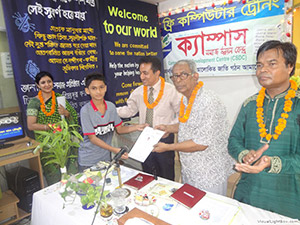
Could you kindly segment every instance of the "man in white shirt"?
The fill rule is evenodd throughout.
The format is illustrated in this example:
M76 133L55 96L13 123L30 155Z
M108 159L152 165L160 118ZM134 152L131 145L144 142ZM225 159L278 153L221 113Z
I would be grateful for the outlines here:
M172 145L163 143L156 144L153 151L158 152L167 152L176 150L179 151L182 169L181 172L183 183L187 183L203 190L226 196L227 186L227 178L232 172L233 159L229 156L227 147L229 132L229 124L227 118L226 108L217 95L211 91L203 88L203 82L198 80L199 76L196 64L193 60L180 60L173 66L171 78L177 90L184 96L181 103L179 117L179 123L172 125L160 125L155 127L168 133L178 133L178 143Z
M127 101L127 105L122 107L118 107L117 111L120 117L125 118L131 117L139 113L139 124L147 123L152 127L161 124L174 124L178 122L178 116L181 96L172 84L166 83L160 75L161 69L161 61L156 57L148 57L142 57L139 63L140 77L143 84L134 90L129 97ZM142 162L143 171L149 173L172 180L174 180L174 151L167 152L161 153L152 152L143 164ZM169 136L160 140L160 142L169 143L174 143L174 135L170 134Z

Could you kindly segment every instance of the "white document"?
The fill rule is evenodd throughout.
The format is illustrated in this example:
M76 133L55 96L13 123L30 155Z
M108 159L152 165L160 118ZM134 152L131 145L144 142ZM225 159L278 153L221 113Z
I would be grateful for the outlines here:
M65 96L59 96L55 99L57 99L58 104L62 105L65 109L66 107L66 100ZM61 115L61 119L64 119L66 117L63 115Z
M132 149L129 154L129 157L138 161L143 162L144 162L149 155L153 149L153 146L158 143L161 138L164 134L165 132L160 130L154 129L150 127L145 127L144 129L135 143Z

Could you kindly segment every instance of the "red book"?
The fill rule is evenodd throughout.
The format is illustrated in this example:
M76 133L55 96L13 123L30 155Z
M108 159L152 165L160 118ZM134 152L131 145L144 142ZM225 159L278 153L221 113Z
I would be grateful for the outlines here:
M154 177L150 175L139 173L137 175L131 178L124 183L124 184L137 189L138 190L140 189L149 183L154 180Z
M186 183L183 185L176 191L169 197L171 197L177 201L181 203L185 206L189 208L191 208L205 196L206 192L203 191Z

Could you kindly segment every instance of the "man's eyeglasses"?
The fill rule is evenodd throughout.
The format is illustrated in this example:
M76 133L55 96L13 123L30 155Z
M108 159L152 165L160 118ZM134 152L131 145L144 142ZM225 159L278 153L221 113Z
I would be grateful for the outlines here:
M177 80L179 77L182 81L183 80L187 79L188 76L193 74L194 73L189 73L183 72L179 74L174 74L171 76L170 77L171 80Z

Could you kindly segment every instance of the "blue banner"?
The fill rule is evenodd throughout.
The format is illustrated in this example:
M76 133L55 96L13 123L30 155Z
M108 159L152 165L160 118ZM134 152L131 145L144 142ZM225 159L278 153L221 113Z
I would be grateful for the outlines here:
M100 23L102 36L104 72L108 83L108 89L106 95L106 99L110 100L117 106L121 106L125 104L130 93L141 84L138 66L139 59L143 56L156 56L162 60L162 52L159 26L158 19L157 7L154 5L142 2L130 0L125 1L119 0L100 0Z
M26 107L31 97L37 96L37 88L34 81L36 74L40 71L48 71L54 76L54 91L62 93L78 113L80 109L89 99L84 90L84 77L91 72L98 71L102 72L100 32L99 24L94 21L98 21L98 13L94 0L24 0L20 1L16 0L2 0L4 14L15 80L19 104L22 112L26 112Z

